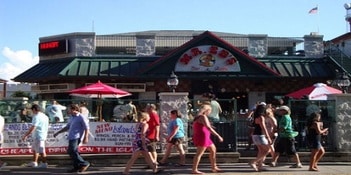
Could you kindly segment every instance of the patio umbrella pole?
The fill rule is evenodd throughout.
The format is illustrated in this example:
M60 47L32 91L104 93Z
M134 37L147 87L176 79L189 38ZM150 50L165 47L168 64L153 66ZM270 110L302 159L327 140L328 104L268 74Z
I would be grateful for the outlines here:
M102 116L102 105L100 105L99 108L99 117L101 123L103 121Z
M98 99L99 101L98 102L97 111L100 123L101 121L102 123L102 105L103 101L102 100L101 94L98 94Z

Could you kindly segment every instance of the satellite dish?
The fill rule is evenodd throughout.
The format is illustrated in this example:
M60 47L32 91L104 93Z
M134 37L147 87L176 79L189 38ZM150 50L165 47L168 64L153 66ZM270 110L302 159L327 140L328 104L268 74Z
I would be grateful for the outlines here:
M351 3L346 3L345 2L344 7L346 10L351 9Z

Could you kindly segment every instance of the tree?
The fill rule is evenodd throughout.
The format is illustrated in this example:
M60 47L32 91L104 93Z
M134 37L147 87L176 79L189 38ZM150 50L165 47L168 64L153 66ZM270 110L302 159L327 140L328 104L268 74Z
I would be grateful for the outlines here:
M31 97L30 93L25 92L21 91L16 91L10 96L13 97L28 97L26 98L31 99Z

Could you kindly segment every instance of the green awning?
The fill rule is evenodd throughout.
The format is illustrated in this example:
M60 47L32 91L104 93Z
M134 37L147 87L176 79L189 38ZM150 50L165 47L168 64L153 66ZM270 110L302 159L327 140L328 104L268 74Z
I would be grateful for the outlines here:
M77 78L102 77L125 77L134 76L140 69L144 68L156 59L155 57L118 57L112 58L94 57L80 58L64 58L57 60L48 60L42 61L33 67L24 72L13 79L14 81L19 82L31 82L52 81L63 78L70 78L68 77Z
M323 78L332 77L335 73L335 71L331 65L334 63L328 61L324 58L316 58L294 57L271 57L269 58L262 58L258 60L262 62L275 71L279 73L283 77L299 77L303 78L304 77Z
M157 78L157 76L162 75L162 71L171 69L174 65L164 65L159 69L160 73L154 72L148 76L142 70L149 66L153 66L153 62L159 57L118 57L114 58L98 57L78 58L67 58L56 60L49 60L43 61L14 78L13 80L17 82L33 82L53 81L65 78L75 78L88 79L93 77L104 78L114 78L149 77ZM300 57L272 57L266 58L258 58L257 61L261 62L281 75L281 77L296 78L310 77L313 78L321 78L334 77L335 64L325 59L316 58L316 59ZM228 78L243 77L240 72L236 74L220 73L217 72L212 74L206 72L203 76L207 76L209 78ZM202 76L193 72L185 73L180 74L177 76L184 76L188 78L194 78ZM262 75L257 74L257 77L262 77ZM264 75L267 76L274 76L272 75ZM248 66L246 69L250 69ZM252 74L255 76L253 71Z

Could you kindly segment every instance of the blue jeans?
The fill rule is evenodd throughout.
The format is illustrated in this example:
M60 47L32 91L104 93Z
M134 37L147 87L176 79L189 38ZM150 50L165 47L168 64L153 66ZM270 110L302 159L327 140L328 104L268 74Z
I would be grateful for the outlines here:
M80 139L75 139L73 140L69 140L69 143L67 152L70 156L73 162L73 167L76 169L78 169L84 166L90 165L89 164L89 162L85 161L80 155L79 151L78 150L80 142Z

